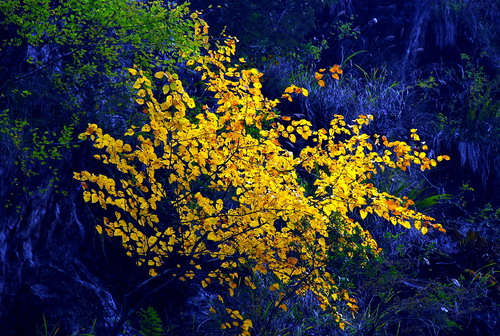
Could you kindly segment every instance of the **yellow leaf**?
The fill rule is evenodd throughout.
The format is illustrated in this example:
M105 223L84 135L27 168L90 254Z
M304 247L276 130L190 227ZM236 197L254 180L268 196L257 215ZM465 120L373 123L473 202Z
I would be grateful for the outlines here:
M446 160L449 161L450 159L451 158L447 155L442 155L437 157L438 161Z
M137 71L134 69L128 69L129 73L135 76L136 74L137 76Z
M103 229L102 226L98 225L97 224L96 229L99 234L102 234Z
M324 238L322 237L321 236L318 240L318 243L323 246L326 246L326 243Z
M160 104L160 107L162 111L165 111L169 109L171 105L171 101L170 103L168 100Z
M280 307L283 311L287 312L285 311L288 311L288 308L286 304L284 303L283 303L279 305L279 309Z
M141 88L141 84L145 81L140 78L138 78L133 85L134 90L135 89L137 89Z
M365 219L367 216L368 212L365 210L361 209L360 211L360 215L362 219Z
M151 246L155 244L158 239L156 236L152 236L148 238L148 245Z

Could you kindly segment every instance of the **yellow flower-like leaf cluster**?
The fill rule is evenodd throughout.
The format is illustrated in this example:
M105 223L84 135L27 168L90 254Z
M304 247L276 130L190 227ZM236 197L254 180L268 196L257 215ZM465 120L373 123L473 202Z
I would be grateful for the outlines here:
M272 274L276 280L268 290L278 297L276 306L287 310L284 299L291 291L299 296L311 291L323 309L332 309L341 327L345 325L336 308L340 301L356 311L355 299L337 285L328 265L328 258L334 246L351 257L355 255L368 258L369 253L378 253L377 244L366 230L352 218L355 213L362 218L373 214L409 228L413 226L424 233L430 228L443 229L431 219L413 209L411 200L381 192L367 180L387 168L406 169L411 163L427 169L436 164L424 151L413 150L407 143L363 135L362 128L370 122L372 116L361 116L349 126L342 116L335 116L328 129L313 130L310 121L281 118L274 112L278 101L267 99L261 92L261 73L255 69L246 69L232 59L235 53L235 41L230 39L207 54L187 62L200 76L212 101L204 106L186 92L178 75L161 71L155 74L154 84L141 70L130 69L138 95L137 103L143 105L149 119L145 125L130 127L121 139L115 139L93 123L79 136L91 139L98 152L94 157L117 171L109 176L83 171L74 174L83 183L85 201L98 204L110 213L96 229L112 237L119 237L128 254L149 267L151 276L161 273L186 281L198 281L204 288L213 284L224 285L231 297L240 286L256 287L251 278L240 270ZM223 323L222 328L238 327L247 336L253 324L238 311L227 308L233 322ZM279 140L285 138L295 143L300 138L314 143L295 155L281 146ZM307 90L291 85L284 93L290 100L293 93L307 96ZM160 94L153 94L152 87L161 86ZM308 181L310 188L304 186L304 180ZM336 67L334 75L342 72Z
M317 73L316 71L314 76L319 86L324 87L326 86L325 80L324 78L326 69L323 68L318 70L318 71ZM333 79L340 80L340 79L339 75L343 74L343 70L341 69L339 65L335 64L329 70Z

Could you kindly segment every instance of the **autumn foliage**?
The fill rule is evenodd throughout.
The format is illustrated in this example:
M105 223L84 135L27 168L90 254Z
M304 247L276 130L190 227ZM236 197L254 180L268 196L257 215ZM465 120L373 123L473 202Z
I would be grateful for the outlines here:
M428 170L445 157L431 158L423 145L417 150L404 141L391 141L383 136L363 134L363 129L373 118L363 114L349 124L339 115L334 116L329 129L313 130L309 121L280 116L277 112L279 101L266 98L262 93L261 73L255 69L246 69L244 60L234 61L235 41L229 38L222 44L187 62L187 66L199 75L204 84L203 100L188 94L178 74L160 71L150 79L140 69L130 69L138 104L144 108L147 123L131 126L120 140L110 136L95 124L90 124L81 137L90 139L97 150L96 159L112 168L109 175L80 171L74 177L82 183L85 201L99 204L108 214L96 230L112 237L120 237L127 254L149 268L151 276L161 275L200 283L203 287L222 286L230 297L242 286L255 288L254 274L267 274L275 280L268 290L277 293L276 305L285 310L289 296L312 293L322 308L335 314L340 327L346 325L337 307L346 304L355 312L356 300L337 284L338 273L328 265L333 251L344 250L347 256L365 260L379 251L376 242L358 221L369 215L379 216L392 223L419 230L424 234L431 228L444 231L432 218L415 210L412 201L379 191L372 181L373 176L387 169L406 169L412 164ZM222 324L222 328L238 327L242 335L249 335L253 324L242 311L228 307L224 312L213 312L226 315L228 322ZM285 90L283 98L291 100L297 95L309 95L306 89L293 86ZM289 142L301 150L294 154L283 146ZM330 71L335 79L343 72L337 65ZM410 133L414 143L419 141L415 129ZM325 85L321 72L316 78L321 86Z

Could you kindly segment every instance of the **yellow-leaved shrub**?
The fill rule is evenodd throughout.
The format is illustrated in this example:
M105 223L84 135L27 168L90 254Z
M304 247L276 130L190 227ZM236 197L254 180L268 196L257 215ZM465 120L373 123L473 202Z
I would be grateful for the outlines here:
M98 152L94 157L115 170L110 176L83 171L74 174L83 183L85 202L99 203L109 214L96 229L112 237L120 237L127 254L136 258L137 264L149 267L151 276L159 275L198 282L204 287L214 284L225 287L231 297L240 285L255 288L251 273L271 274L277 281L268 289L278 296L276 305L286 310L286 297L312 293L322 308L331 310L342 328L345 324L337 308L340 303L356 310L355 299L336 284L336 274L327 265L332 249L345 249L350 257L365 259L378 252L377 244L368 232L354 219L373 214L408 228L413 227L425 234L430 227L445 231L429 217L413 209L411 200L380 192L370 181L371 177L387 168L404 170L413 163L426 170L437 162L404 142L363 134L363 126L370 124L371 116L361 116L350 125L340 115L334 116L329 129L313 130L310 121L279 117L275 108L280 101L267 99L261 92L261 73L255 69L244 69L243 60L234 61L235 40L229 39L203 56L188 61L187 66L198 73L204 84L204 105L185 91L178 74L160 71L150 80L139 69L130 69L138 94L137 103L143 106L149 122L139 126L131 126L121 139L116 139L92 123L81 137L91 139ZM253 323L238 310L226 308L232 323L222 323L222 328L238 326L242 335L249 335ZM301 139L307 140L307 145L296 155L283 147L282 142L296 143ZM307 90L293 86L285 90L284 98L291 99L293 95L307 95Z

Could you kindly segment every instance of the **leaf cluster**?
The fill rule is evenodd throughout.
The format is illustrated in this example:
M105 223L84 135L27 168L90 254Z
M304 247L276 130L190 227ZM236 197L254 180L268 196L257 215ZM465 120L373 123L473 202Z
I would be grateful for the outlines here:
M91 123L80 138L90 138L98 152L94 157L115 169L111 176L86 171L76 172L74 177L82 182L85 201L98 204L111 213L96 229L112 237L119 237L129 256L136 256L138 265L147 264L151 274L200 283L202 287L223 286L231 298L240 286L256 288L250 274L270 274L277 280L267 289L277 294L276 307L286 310L289 296L311 293L322 309L332 311L340 328L346 324L336 306L343 304L356 312L356 301L336 280L340 275L330 265L331 250L345 251L348 258L359 258L360 262L379 252L376 241L356 220L372 214L408 228L414 227L425 234L430 228L445 231L429 217L413 209L411 200L381 192L367 180L386 169L405 169L414 163L423 171L436 165L436 159L428 157L427 148L416 149L402 141L390 141L383 136L363 134L363 127L370 123L371 116L361 115L349 126L339 114L331 121L329 129L313 130L310 121L278 116L274 110L280 101L267 99L261 91L261 74L257 69L244 69L245 60L234 61L235 40L228 39L203 55L187 61L205 84L205 94L212 96L212 104L201 106L201 113L190 117L198 102L185 91L179 75L166 71L156 72L155 81L162 82L160 94L153 92L155 86L142 70L130 69L138 97L137 101L149 119L143 126L130 126L122 140L105 133L98 125ZM221 328L239 327L242 335L249 335L252 324L239 309L225 307L228 322L222 323ZM284 139L293 143L300 139L312 142L296 155L282 147ZM285 90L284 99L308 94L307 90L293 85ZM306 190L300 181L309 179L312 188ZM417 130L411 130L411 137L418 142ZM259 133L247 132L247 127L255 127ZM161 209L173 209L164 217ZM263 127L264 121L271 121L270 127ZM449 158L440 155L438 161Z

